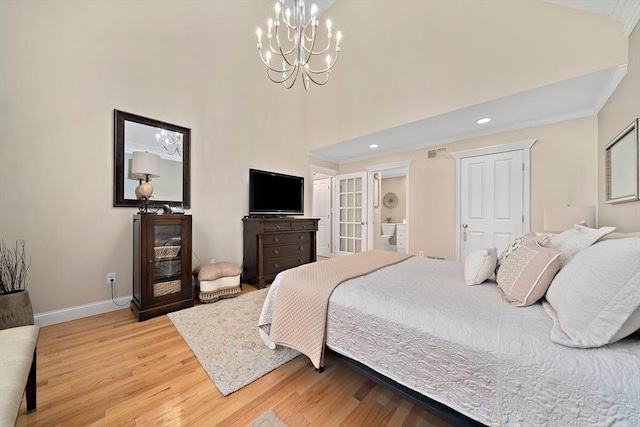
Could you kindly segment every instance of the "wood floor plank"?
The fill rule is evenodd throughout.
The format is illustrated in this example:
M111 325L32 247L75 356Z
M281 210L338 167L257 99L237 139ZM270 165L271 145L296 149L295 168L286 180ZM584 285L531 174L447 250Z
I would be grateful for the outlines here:
M346 367L328 354L324 373L316 373L308 359L302 355L227 397L221 395L167 316L161 316L140 323L128 308L108 313L41 328L37 351L38 355L37 387L38 411L26 415L24 398L16 426L217 426L245 426L270 408L291 426L374 426L449 426L425 411L396 396ZM252 287L244 286L243 293L253 291Z

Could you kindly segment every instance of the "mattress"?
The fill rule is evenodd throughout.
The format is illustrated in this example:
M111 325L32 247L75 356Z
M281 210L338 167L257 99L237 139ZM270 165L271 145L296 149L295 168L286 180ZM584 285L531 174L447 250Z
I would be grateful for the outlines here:
M640 339L637 335L605 347L594 349L574 349L554 343L549 339L552 322L539 303L529 307L514 307L507 303L495 283L490 282L477 286L464 285L463 264L422 258L412 258L401 263L343 283L332 294L328 310L326 343L329 348L364 364L399 383L487 425L566 426L603 425L640 426ZM265 302L261 323L266 324L271 304L277 302L277 277ZM262 338L268 343L268 328L261 327Z

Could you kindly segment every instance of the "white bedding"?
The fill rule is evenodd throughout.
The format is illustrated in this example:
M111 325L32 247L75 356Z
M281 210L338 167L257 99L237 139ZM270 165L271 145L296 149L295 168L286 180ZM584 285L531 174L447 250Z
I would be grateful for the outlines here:
M392 379L487 425L577 425L640 425L640 339L632 338L598 349L574 349L552 343L549 338L552 322L539 304L524 308L514 307L508 304L495 284L490 282L471 287L464 284L463 264L419 258L412 258L401 263L344 283L335 290L330 300L327 324L327 347L361 362ZM277 298L278 277L269 292L259 324L263 339L268 343L268 328L271 306Z

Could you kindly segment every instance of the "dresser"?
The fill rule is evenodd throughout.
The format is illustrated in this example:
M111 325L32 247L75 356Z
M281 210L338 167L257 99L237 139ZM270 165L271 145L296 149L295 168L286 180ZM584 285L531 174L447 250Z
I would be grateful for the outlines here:
M245 217L243 221L243 281L261 288L272 281L278 273L284 270L304 264L316 261L316 235L319 219L301 218L259 218Z
M133 216L133 298L131 302L131 308L140 321L173 311L194 306L191 272L191 249L192 219L190 215L170 215L138 214Z

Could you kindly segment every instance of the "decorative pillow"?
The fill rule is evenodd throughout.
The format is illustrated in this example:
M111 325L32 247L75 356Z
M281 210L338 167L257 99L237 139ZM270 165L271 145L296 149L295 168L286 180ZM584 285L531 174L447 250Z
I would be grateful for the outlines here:
M542 233L530 232L520 237L515 239L501 254L498 258L496 265L495 271L496 277L501 266L508 257L521 245L525 243L533 242L537 242L541 244L541 246L549 246L545 243L554 235L547 233Z
M640 232L632 232L628 233L620 232L612 232L607 234L600 238L597 242L601 242L607 240L624 238L633 237L640 237Z
M616 342L640 329L640 238L627 238L600 242L578 253L572 261L560 271L549 288L546 297L545 309L554 322L551 334L551 340L564 346L586 348L597 347Z
M530 306L543 297L554 277L560 268L560 251L556 249L543 247L538 242L530 242L521 245L508 257L499 271L497 278L498 285L505 295L506 299L515 306Z
M561 257L561 265L566 266L576 254L590 246L605 235L615 231L616 227L602 227L598 229L594 229L581 225L577 224L572 228L550 238L550 247L558 249L562 252Z
M471 252L465 260L464 271L466 285L475 285L483 283L486 280L493 275L497 260L497 248L491 248Z

